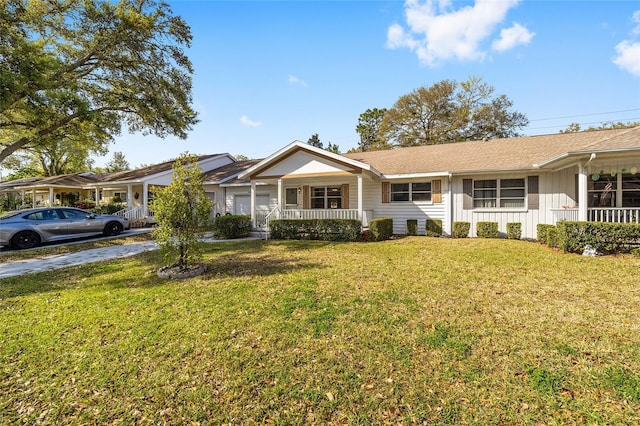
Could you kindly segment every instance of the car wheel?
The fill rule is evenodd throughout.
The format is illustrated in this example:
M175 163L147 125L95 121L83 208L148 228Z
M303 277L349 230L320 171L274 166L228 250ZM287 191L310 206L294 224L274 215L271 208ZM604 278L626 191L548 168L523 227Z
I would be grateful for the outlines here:
M116 222L109 222L105 227L103 233L108 236L114 236L119 234L123 231L123 227L120 223Z
M38 246L41 242L40 236L36 233L31 231L22 231L15 234L11 240L11 246L16 249L29 249Z

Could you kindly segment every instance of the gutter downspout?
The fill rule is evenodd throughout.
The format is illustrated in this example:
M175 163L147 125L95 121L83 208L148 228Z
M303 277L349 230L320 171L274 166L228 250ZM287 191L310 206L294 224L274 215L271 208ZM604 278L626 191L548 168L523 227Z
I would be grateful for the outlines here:
M596 153L591 153L589 160L583 164L579 163L578 188L578 221L587 221L588 217L588 179L586 170L588 165L596 158Z
M448 196L449 200L447 212L445 213L445 217L448 223L447 228L448 228L449 236L453 236L454 204L453 192L452 188L453 184L452 179L453 175L450 171L447 176L448 178Z

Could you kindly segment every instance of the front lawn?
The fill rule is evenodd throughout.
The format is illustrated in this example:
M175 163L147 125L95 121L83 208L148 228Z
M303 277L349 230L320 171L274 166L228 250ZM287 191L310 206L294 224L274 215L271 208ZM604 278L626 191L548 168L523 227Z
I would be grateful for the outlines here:
M501 424L640 424L640 259L632 257L585 257L560 253L534 243L513 240L410 238L376 243L273 242L254 241L209 243L205 258L210 268L207 275L183 281L159 280L155 273L161 254L153 251L131 258L0 280L0 424L259 424L378 424L382 423Z

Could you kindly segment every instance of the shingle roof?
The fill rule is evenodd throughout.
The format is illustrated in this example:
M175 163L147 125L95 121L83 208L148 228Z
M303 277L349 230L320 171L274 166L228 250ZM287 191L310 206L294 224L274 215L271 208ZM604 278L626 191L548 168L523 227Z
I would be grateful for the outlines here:
M101 182L115 182L135 180L166 171L171 170L175 160L171 160L165 162L141 168L132 170L110 173L101 177ZM197 161L199 162L209 158L218 156L223 154L213 154L209 155L202 155L197 157Z
M215 169L205 173L205 182L212 184L226 183L229 179L233 178L245 170L263 160L257 159L247 160L235 162Z
M97 181L97 176L93 174L81 173L74 174L66 174L42 178L34 182L24 184L23 187L36 187L51 186L74 187L81 187L87 184L94 183Z
M569 153L632 149L640 149L640 126L630 129L620 129L556 134L447 144L402 148L389 150L344 154L345 157L363 162L372 166L385 175L448 172L456 173L489 170L511 170L530 169L540 164Z

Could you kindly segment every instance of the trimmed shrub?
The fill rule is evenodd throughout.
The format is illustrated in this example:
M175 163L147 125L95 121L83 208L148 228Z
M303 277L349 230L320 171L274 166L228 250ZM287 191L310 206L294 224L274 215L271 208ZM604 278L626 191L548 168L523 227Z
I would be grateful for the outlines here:
M517 239L517 240L521 239L521 232L522 224L519 222L509 222L511 223L507 223L507 238L510 239Z
M555 225L545 224L538 224L537 227L537 241L543 244L547 244L547 230L550 228L555 228Z
M361 222L357 220L349 219L319 219L297 220L277 220L269 221L271 239L290 240L311 240L334 241L356 241L360 238Z
M606 254L622 252L631 252L640 248L640 224L611 223L589 222L558 222L558 247L566 252L577 253L582 253L587 243L597 251Z
M369 223L370 237L371 241L379 241L386 240L390 239L393 234L393 222L392 218L379 218L371 220Z
M223 215L215 218L212 229L216 237L226 239L232 239L248 237L252 228L251 218L250 215Z
M479 238L498 238L499 234L498 227L498 222L478 222L476 225L476 233Z
M436 219L427 219L425 229L425 235L433 237L441 237L443 232L442 224L442 220Z
M408 219L406 225L406 235L410 236L414 236L418 235L418 220L416 219Z
M547 227L545 240L547 245L550 247L557 248L559 245L559 235L558 228L554 226L548 228Z
M453 222L453 237L456 238L464 238L468 237L471 226L472 225L468 222Z

